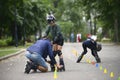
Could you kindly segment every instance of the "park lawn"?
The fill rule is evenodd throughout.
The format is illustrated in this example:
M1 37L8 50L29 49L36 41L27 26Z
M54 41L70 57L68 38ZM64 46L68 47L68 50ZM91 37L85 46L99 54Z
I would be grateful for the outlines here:
M14 46L8 46L6 47L0 47L0 57L6 56L7 55L16 53L16 52L21 50L22 49L27 47L21 46L17 47L17 48Z
M14 46L1 47L0 48L0 57L7 56L5 55L13 54L22 49L24 49L28 47L34 43L28 43L24 46L18 46L17 48Z
M4 50L0 51L0 57L6 56L7 55L12 54L20 50L17 49L15 50Z

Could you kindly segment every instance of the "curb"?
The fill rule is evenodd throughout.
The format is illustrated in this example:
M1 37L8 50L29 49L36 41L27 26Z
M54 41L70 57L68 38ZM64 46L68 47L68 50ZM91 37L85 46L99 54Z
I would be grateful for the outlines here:
M21 53L25 52L25 49L23 49L15 53L11 54L1 57L0 56L0 61L4 60L17 55Z

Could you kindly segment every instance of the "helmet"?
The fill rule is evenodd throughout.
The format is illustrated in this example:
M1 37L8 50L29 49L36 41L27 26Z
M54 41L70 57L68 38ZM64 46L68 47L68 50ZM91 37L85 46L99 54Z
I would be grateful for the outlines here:
M97 51L101 51L102 47L102 45L98 43L97 44Z
M90 38L95 41L97 40L97 36L96 35L92 35Z
M46 33L42 33L42 38L47 38L47 34Z
M50 22L55 20L55 18L53 14L47 14L47 20L49 24Z

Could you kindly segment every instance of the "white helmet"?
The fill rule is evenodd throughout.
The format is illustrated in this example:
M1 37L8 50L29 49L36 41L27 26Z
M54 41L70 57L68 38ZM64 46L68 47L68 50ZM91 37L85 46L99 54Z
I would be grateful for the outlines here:
M47 14L46 19L48 20L52 20L50 21L55 20L55 18L53 14L52 13L48 13L50 14Z
M96 35L92 35L90 38L95 41L97 40L97 36Z

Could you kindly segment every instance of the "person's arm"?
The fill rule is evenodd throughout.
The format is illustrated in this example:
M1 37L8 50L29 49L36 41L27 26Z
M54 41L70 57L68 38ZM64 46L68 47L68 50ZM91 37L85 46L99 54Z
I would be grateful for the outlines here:
M45 33L48 37L48 35L50 31L50 27L49 25L46 29Z
M57 24L57 31L56 29L57 33L57 37L58 36L61 34L61 30L59 26Z
M54 57L51 44L50 42L48 45L48 51L51 62L52 63L59 68L61 68L61 66L57 64L57 63Z
M48 47L48 54L50 59L53 64L56 64L56 61L54 57L51 44L49 42Z
M62 35L60 27L57 25L56 28L56 35L54 39L54 41L55 43L58 39L59 41L59 39Z

